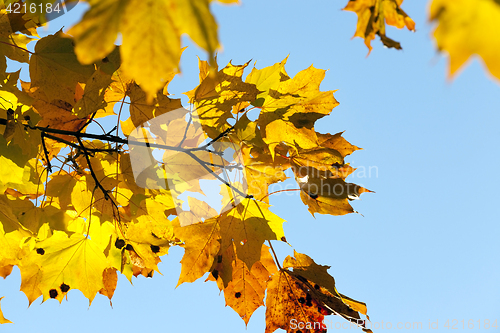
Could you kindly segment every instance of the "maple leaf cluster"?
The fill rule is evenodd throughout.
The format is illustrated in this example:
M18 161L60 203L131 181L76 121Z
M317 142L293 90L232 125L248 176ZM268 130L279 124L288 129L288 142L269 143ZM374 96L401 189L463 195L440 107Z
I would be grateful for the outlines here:
M266 305L266 333L280 328L293 332L291 320L320 323L325 315L336 314L365 328L360 315L366 315L366 306L339 293L326 267L318 265L306 255L297 253L280 263L272 247L272 242L287 242L282 225L284 220L270 210L270 186L287 179L286 172L291 169L296 181L296 191L311 214L342 215L355 212L349 202L368 190L345 180L354 170L344 159L358 148L345 140L341 134L318 133L314 127L316 121L328 115L338 104L333 91L319 91L325 72L312 66L291 77L285 71L286 59L262 70L253 67L244 79L244 71L250 64L228 65L220 70L213 55L218 43L207 1L152 1L139 5L132 1L89 1L90 9L79 23L66 34L61 31L39 39L36 29L40 24L36 16L20 16L7 11L4 3L0 1L1 47L0 66L0 274L5 279L16 265L21 271L21 289L31 303L40 297L62 301L73 290L80 290L90 303L98 293L112 299L120 272L129 280L137 276L152 277L162 257L173 245L185 248L178 284L195 281L207 275L224 293L227 304L247 323L258 306ZM167 87L175 76L181 49L176 43L165 44L166 34L173 34L177 40L184 31L211 54L209 61L199 61L200 84L186 93L192 106L190 110L182 108L180 99L171 98ZM203 194L201 183L206 180L217 181L221 195L220 210L194 197L181 198L186 192ZM30 81L20 81L20 71L7 73L6 58L28 64ZM144 17L154 17L155 33L136 45L149 25L136 23ZM175 7L171 28L158 14ZM163 159L137 172L137 165L156 158L159 151ZM234 148L234 156L223 155L218 149ZM181 17L196 17L202 20L179 23ZM123 37L123 44L117 47L114 42L119 31ZM226 177L229 170L237 170L238 177ZM163 57L171 57L170 61L157 66ZM26 47L29 42L35 43L33 52ZM0 322L8 322L1 314Z
M403 11L401 7L403 0L350 0L344 10L354 12L358 15L358 20L355 35L352 37L360 37L364 39L367 47L372 50L371 42L377 34L381 41L386 47L391 48L402 49L401 44L386 36L386 24L402 29L406 26L408 30L415 31L415 22Z
M500 80L500 64L498 60L498 51L500 47L500 41L498 37L500 29L500 0L430 0L428 21L436 23L433 34L438 51L449 53L449 76L451 77L470 60L472 56L477 55L481 58L490 74ZM370 53L372 49L371 43L377 35L385 47L391 48L402 49L401 44L386 36L386 25L393 26L401 29L405 27L411 31L415 32L415 23L401 7L404 0L350 0L343 10L355 12L359 16L354 37L362 37Z

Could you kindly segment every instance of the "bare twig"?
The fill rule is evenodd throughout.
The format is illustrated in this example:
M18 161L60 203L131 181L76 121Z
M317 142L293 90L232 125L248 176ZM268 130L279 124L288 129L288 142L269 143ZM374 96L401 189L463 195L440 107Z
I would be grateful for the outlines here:
M51 174L52 172L52 167L50 161L48 150L45 143L45 133L42 132L41 135L42 146L43 148L46 161L47 165L47 169Z
M76 149L80 149L80 145L73 143L53 135L41 132L43 133L41 134L45 137L65 144ZM94 153L95 152L112 152L116 151L114 149L98 148L92 148L86 147L86 149L90 152Z
M110 197L107 190L105 189L104 188L97 178L93 169L91 162L90 163L89 153L86 147L84 146L82 141L80 137L77 137L77 139L83 152L87 162L91 175L94 180L96 185L95 186L99 188L102 192L104 196L105 199L109 201Z
M185 153L195 160L205 169L210 173L214 175L217 179L230 188L239 194L243 197L248 198L252 197L242 192L235 187L234 187L229 183L227 182L214 172L214 171L207 167L207 163L199 159L196 155L189 151L185 151Z

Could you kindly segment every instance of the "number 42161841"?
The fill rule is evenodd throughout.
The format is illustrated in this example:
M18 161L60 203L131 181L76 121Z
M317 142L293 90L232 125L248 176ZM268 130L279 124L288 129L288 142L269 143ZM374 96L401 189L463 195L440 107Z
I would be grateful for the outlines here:
M55 4L49 3L44 4L40 3L41 4L32 3L28 4L26 3L17 2L13 3L9 3L6 8L6 12L10 13L21 14L29 13L34 14L49 14L53 12L59 13L64 10L60 6L59 2Z
M485 319L487 320L472 320L474 319L466 320L459 320L455 319L451 320L449 319L445 322L444 327L448 329L498 329L497 319L493 320Z

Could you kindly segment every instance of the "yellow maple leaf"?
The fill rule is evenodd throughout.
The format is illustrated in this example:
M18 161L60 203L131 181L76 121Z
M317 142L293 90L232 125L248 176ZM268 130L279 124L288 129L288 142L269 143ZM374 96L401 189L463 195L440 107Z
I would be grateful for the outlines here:
M11 323L13 322L5 318L1 309L0 307L0 324ZM0 302L3 298L5 297L0 297Z
M71 202L71 195L72 191L78 180L76 176L77 172L68 173L64 171L60 171L55 174L52 174L47 184L46 189L46 195L52 197L53 200L57 200L61 208L67 207Z
M319 332L326 328L322 325L325 314L328 314L317 300L312 298L310 294L306 292L302 286L304 282L294 278L287 270L281 270L277 273L272 275L271 279L268 284L266 300L266 326L265 333L271 333L280 328L290 332L297 332L298 327L296 323L302 323L310 326L301 327L301 331L312 332Z
M21 285L20 289L26 296L28 300L30 305L39 297L42 295L39 285L42 279L42 272L37 264L33 263L26 260L23 260L19 266L20 271L21 275Z
M433 34L436 41L438 50L449 53L449 77L453 76L467 61L472 55L479 55L488 69L490 73L498 79L500 79L500 63L498 60L498 51L500 48L500 40L498 37L500 34L500 3L496 0L433 0L430 7L429 19L438 23Z
M370 53L372 49L371 42L377 34L385 46L394 48L401 49L400 43L393 40L386 36L386 24L402 29L406 26L411 31L415 31L415 23L401 8L402 0L350 0L344 10L354 12L358 15L358 19L356 31L353 37L360 37L365 40L365 44L369 49Z
M100 70L96 70L86 83L77 85L77 87L81 87L81 97L77 98L77 102L74 106L74 114L80 118L84 118L100 110L104 110L107 104L104 99L107 88L112 82L111 75L107 74Z
M270 205L247 198L244 198L241 203L232 209L220 215L218 219L220 223L221 247L224 249L234 243L236 250L236 254L237 258L243 261L248 267L252 267L254 263L260 260L260 250L265 240L279 240L284 237L284 233L282 225L285 221L270 211Z
M297 73L293 79L289 77L284 68L287 58L279 63L259 70L255 69L246 77L246 82L255 84L260 92L251 104L262 109L261 113L257 122L260 128L263 141L268 145L272 157L274 158L274 148L283 142L290 146L297 146L304 149L310 149L318 146L318 139L314 127L315 121L331 113L332 109L339 104L333 96L334 91L320 91L319 86L325 75L325 70L317 69L312 66Z
M307 205L310 212L314 217L315 213L335 215L343 215L355 212L348 200L356 200L363 193L371 191L352 183L347 183L341 178L325 178L322 173L312 168L309 168L300 170L310 172L310 173L302 177L296 174L296 178L300 186L301 190L300 196L303 202Z
M92 188L88 189L87 181L92 177L88 176L88 177L77 175L79 176L75 177L76 182L72 188L70 198L71 198L71 202L74 208L79 215L80 216L87 216L91 208L94 201L93 193L97 192Z
M0 163L2 166L0 169L0 192L3 193L8 188L12 188L17 190L24 194L37 193L37 185L33 182L32 175L32 169L28 163L29 157L24 156L21 148L14 144L7 144L7 143L3 135L0 135Z
M351 144L341 136L342 132L334 135L317 133L319 146L311 149L299 149L291 153L291 162L294 172L302 177L308 174L317 172L316 176L322 175L326 178L340 178L344 179L352 173L355 169L344 163L344 158L356 150L361 149Z
M334 91L327 91L323 92L318 89L325 76L326 71L312 66L297 73L293 79L288 76L284 68L287 58L274 65L258 70L254 68L250 74L246 78L245 82L255 84L260 93L252 104L261 108L263 112L271 112L281 109L293 109L293 112L288 112L290 117L294 113L309 113L328 114L339 104L333 96Z
M213 73L209 73L208 67L208 63L204 61L199 61L200 73L200 83L198 87L186 93L190 100L195 105L197 117L203 129L210 138L214 138L232 126L226 121L233 117L232 108L240 103L253 101L259 92L253 83L242 82L242 77L244 70L248 65L248 62L242 65L234 65L230 63L225 67L218 71L213 68Z
M104 287L98 292L101 294L108 297L110 301L110 305L111 303L111 299L113 296L116 289L117 284L118 280L117 270L114 268L107 268L103 273L103 279Z
M41 26L38 13L33 13L29 10L25 12L15 10L17 7L16 2L22 6L24 3L20 0L0 0L0 35L5 34L20 32L26 35L34 36L38 36L36 29ZM10 11L5 7L11 4Z
M62 99L55 99L50 101L46 94L36 87L31 86L31 82L21 82L21 85L29 97L33 99L32 106L33 108L40 117L36 125L42 127L47 127L69 131L79 131L88 120L84 118L82 119L72 114L72 104ZM46 145L50 156L55 155L66 145L50 139L45 139L51 143ZM53 135L68 141L76 141L73 136L58 134Z
M163 199L159 196L141 201L140 206L132 217L131 222L127 224L126 230L124 233L124 240L133 247L133 256L137 256L140 261L142 268L149 271L154 270L159 272L157 265L160 260L158 256L167 254L170 244L174 242L172 222L167 218L169 213L175 208L172 200L170 196L164 195Z
M217 25L209 9L209 0L93 0L89 1L90 9L79 23L68 32L75 37L77 58L84 64L89 64L108 55L114 48L118 33L122 36L121 54L123 61L122 69L139 83L150 98L155 95L158 90L162 88L168 75L173 72L178 72L178 67L181 54L181 35L185 33L199 46L207 51L213 60L215 51L219 46L217 35Z
M282 142L292 147L297 146L304 149L311 149L318 146L318 142L316 133L312 126L306 127L298 127L292 122L287 119L281 117L281 114L268 112L261 114L258 120L264 132L263 137L264 142L269 145L269 149L274 159L275 152L275 148ZM314 123L314 117L306 116L306 119L310 119L309 123Z
M172 223L174 226L174 235L184 242L185 253L181 261L181 272L177 286L185 282L193 282L209 271L215 257L219 251L220 245L219 241L220 235L220 231L219 224L215 218L194 224L181 227L177 218Z
M33 34L34 30L32 26L28 31L25 25L27 22L22 19L20 15L14 11L7 12L5 4L3 0L0 0L0 50L1 58L5 59L4 55L9 58L16 61L27 63L29 62L29 54L26 50L27 48L27 44L34 40L33 38L25 35L24 33ZM17 31L22 31L23 33L17 33Z
M189 207L189 211L184 211L179 213L179 221L181 226L189 225L204 221L210 218L214 217L218 215L217 211L210 206L205 202L197 199L193 197L189 196L187 200Z
M156 98L150 103L147 99L146 92L140 88L136 83L132 83L128 85L126 93L130 98L130 114L132 123L137 127L154 118L173 110L183 108L179 99L171 99L161 92L157 94ZM174 75L172 72L168 79L168 83L173 79Z
M55 34L43 38L35 44L35 50L30 60L30 66L31 88L37 88L47 96L47 101L57 100L61 100L71 105L75 105L75 90L78 83L86 83L95 71L94 65L80 65L74 52L74 47L71 39L66 35L60 31Z
M7 221L9 220L16 219L16 216L6 207L2 203L0 206L2 213L0 213L0 267L2 267L2 277L5 277L10 274L13 265L19 264L19 260L23 255L23 250L19 245L28 234L25 230L23 230L21 225L19 225L20 228L13 231L9 224L17 221Z
M38 287L42 293L44 301L51 297L62 301L63 298L70 289L77 289L81 291L85 297L89 299L90 304L98 291L104 287L103 282L103 272L108 266L106 258L96 242L90 238L80 234L75 233L69 238L65 232L55 231L53 235L45 240L36 244L36 249L34 249L30 255L31 261L39 266L42 274Z
M318 311L322 314L329 314L333 313L342 317L350 321L354 324L362 328L366 332L372 332L368 328L367 330L365 321L361 320L360 313L365 315L368 320L366 304L349 298L339 293L336 288L334 278L326 271L331 267L316 264L309 256L294 251L294 257L288 256L283 263L283 271L289 275L298 287L307 293L305 302L298 302L307 306L316 302L318 305Z
M237 258L232 265L232 278L228 285L224 289L224 295L227 305L234 309L247 324L251 316L256 309L264 304L264 298L267 287L267 283L271 275L276 273L277 269L273 259L269 252L269 247L263 245L262 248L261 260L257 262L249 269L245 263Z
M275 161L273 161L270 155L264 154L257 157L254 151L253 155L250 153L251 149L247 147L243 147L241 151L242 153L246 187L246 191L249 195L253 195L257 200L263 200L268 203L269 198L268 197L269 192L268 189L269 185L279 182L284 181L288 178L284 172L286 168Z

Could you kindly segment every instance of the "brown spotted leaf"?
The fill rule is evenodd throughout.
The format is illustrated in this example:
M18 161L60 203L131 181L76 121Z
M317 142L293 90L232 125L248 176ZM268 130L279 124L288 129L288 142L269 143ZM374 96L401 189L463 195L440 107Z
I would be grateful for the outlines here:
M271 275L276 273L277 269L268 247L264 245L262 248L261 260L257 262L249 269L243 261L236 259L233 263L232 279L224 290L224 294L227 305L234 309L247 324L251 316L256 309L264 304L264 299L267 283Z
M350 0L344 10L354 12L358 15L358 19L356 31L353 37L362 37L365 41L365 45L372 51L371 41L378 35L385 46L391 48L402 49L400 43L386 36L386 24L402 29L406 26L411 31L415 31L415 22L402 10L401 5L404 0Z

